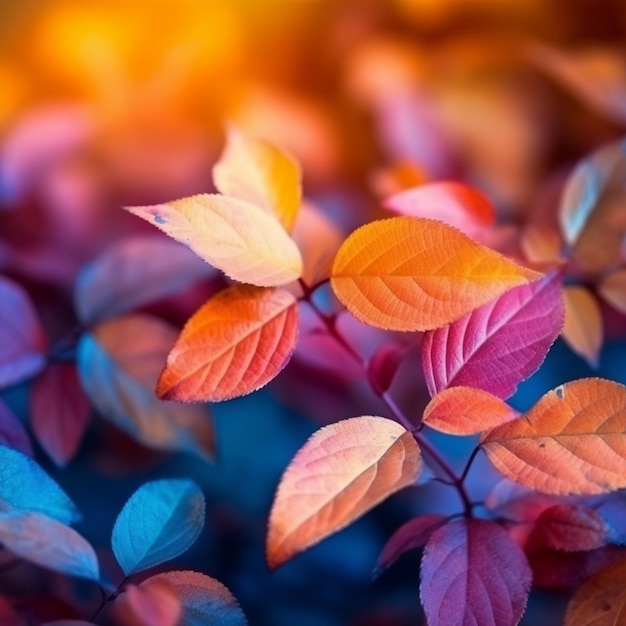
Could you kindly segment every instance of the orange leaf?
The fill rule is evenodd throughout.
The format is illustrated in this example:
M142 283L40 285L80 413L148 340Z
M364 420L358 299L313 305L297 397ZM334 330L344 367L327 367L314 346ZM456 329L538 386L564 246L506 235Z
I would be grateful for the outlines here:
M394 421L382 417L362 416L341 421L318 430L298 452L285 471L277 491L270 516L267 549L267 558L270 568L274 569L301 552L348 525L397 491L414 483L418 476L421 464L420 451L411 433Z
M510 421L518 416L518 413L501 399L483 390L471 387L457 386L446 389L434 396L425 409L423 416L423 423L434 429L448 434L459 435L472 435Z
M599 494L626 487L626 387L616 382L597 378L586 378L567 383L545 394L531 410L514 421L502 425L487 433L481 440L481 446L494 466L509 479L541 492L553 494Z
M287 284L300 277L302 270L302 261L300 253L296 245L279 223L262 209L246 201L213 194L202 194L159 205L125 208L130 212L151 223L171 237L185 244L204 260L226 273L232 279L260 286L271 286Z
M269 142L250 137L231 127L227 134L227 143L219 160L213 168L213 178L216 187L222 194L244 200L262 208L273 216L277 217L287 231L291 231L295 222L301 200L301 174L299 166L294 158Z
M626 615L626 587L623 582L626 577L626 560L622 560L602 570L583 583L574 593L567 607L564 626L617 626L624 623L624 619Z
M598 287L598 293L604 300L621 313L626 314L626 269L620 269L608 275Z
M245 285L234 285L213 296L188 320L168 358L166 366L158 382L157 393L163 399L183 401L220 401L250 393L265 385L275 377L287 363L296 344L298 328L298 315L297 302L293 295L283 289L263 289Z
M433 329L452 322L515 286L537 280L541 274L518 265L498 253L475 242L454 228L434 220L411 217L397 217L369 223L353 232L344 242L335 258L331 274L331 284L336 295L356 318L373 326L392 330L412 331Z
M600 352L603 341L603 327L602 316L599 305L595 297L586 288L579 286L565 286L564 290L565 306L565 321L562 336L572 350L584 358L593 367L597 366Z

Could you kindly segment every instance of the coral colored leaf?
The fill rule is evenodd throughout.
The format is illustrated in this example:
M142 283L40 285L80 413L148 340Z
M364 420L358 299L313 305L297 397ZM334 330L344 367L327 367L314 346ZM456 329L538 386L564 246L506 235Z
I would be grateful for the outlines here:
M202 194L164 204L139 207L127 207L128 211L151 223L174 239L183 243L208 263L223 271L234 280L261 286L272 286L288 284L302 275L302 258L296 245L278 221L260 208L243 200L212 194Z
M395 563L399 557L403 555L407 551L425 546L431 534L448 520L445 516L436 514L430 514L414 518L405 523L396 530L387 542L377 560L376 566L373 575L374 578L380 575L380 573Z
M409 331L433 329L452 322L515 286L540 278L537 272L517 265L498 253L476 243L453 227L433 220L410 217L397 217L372 222L356 230L344 241L335 258L331 275L331 285L339 300L360 320L373 326L392 330Z
M387 208L401 215L435 219L446 223L457 228L470 237L479 236L482 232L495 224L496 213L493 206L481 192L469 186L455 182L435 182L416 187L396 194L387 199L383 204Z
M179 626L182 613L181 603L175 589L165 581L146 580L140 586L128 585L119 598L118 613L118 619L126 626Z
M29 512L38 512L64 523L70 523L80 520L81 516L73 502L61 488L35 461L18 451L4 446L0 446L0 499L9 504L12 509Z
M267 289L244 285L233 285L209 299L187 322L167 359L167 363L157 385L157 395L168 400L187 401L219 401L251 393L271 381L287 363L295 347L298 331L298 311L296 298L284 289Z
M0 397L0 445L15 449L30 457L33 457L33 451L29 437L24 427L5 402Z
M603 342L603 325L602 314L597 300L585 287L577 286L566 286L564 290L565 302L565 322L562 336L571 349L582 357L594 368L598 365L599 355Z
M557 227L550 223L538 222L532 222L521 232L520 246L527 260L534 263L550 262L560 258L562 243L562 239Z
M232 127L228 129L226 145L223 152L213 169L213 179L216 187L220 193L240 199L260 207L272 215L276 216L287 231L291 231L296 220L301 200L301 174L299 165L293 157L268 141L251 137Z
M565 616L564 626L618 626L626 622L626 587L624 583L626 576L626 558L602 570L587 580L575 591L568 604Z
M75 456L88 426L91 412L91 407L80 384L75 364L68 362L51 363L46 369L34 382L30 397L30 425L40 445L57 465L65 465Z
M616 382L597 378L588 378L566 383L545 394L530 411L513 421L493 429L482 438L481 445L490 460L507 478L538 491L555 494L599 494L626 487L626 387Z
M515 626L520 620L524 611L531 584L531 572L524 554L507 532L494 522L476 519L465 519L450 522L432 533L426 545L422 560L420 595L429 626L475 626Z
M552 506L544 510L537 518L529 539L531 545L551 548L555 550L572 551L592 550L607 545L608 528L600 514L591 508L581 505L563 503Z
M404 345L393 343L389 343L382 346L374 353L368 362L367 367L367 373L369 381L373 389L380 395L386 392L390 388L394 378L408 351L408 347Z
M86 325L127 312L180 291L194 282L210 276L214 270L186 248L169 239L159 236L143 236L125 239L110 246L92 262L81 270L77 278L74 290L74 302L78 317Z
M626 218L622 207L626 196L626 139L602 147L578 164L567 182L559 209L559 219L565 239L572 247L572 254L582 269L589 272L599 271L620 260L622 241L626 232Z
M434 429L448 434L459 435L472 435L510 421L519 415L515 410L499 398L483 390L470 387L458 386L443 390L432 399L424 410L423 423Z
M46 338L37 314L27 293L17 284L7 278L0 276L0 388L16 384L37 374L45 365Z
M598 293L603 299L603 300L622 313L626 315L626 269L620 269L606 276L598 286Z
M204 525L205 515L205 499L199 488L193 481L185 479L166 479L145 483L131 496L116 519L112 536L112 549L126 576L172 559L184 552L195 542Z
M39 513L12 513L0 515L0 542L12 553L32 563L72 576L96 580L100 577L97 557L91 545L77 532L60 522Z
M84 335L79 342L77 352L78 371L83 388L94 405L103 416L144 444L157 449L189 451L206 459L213 458L215 446L215 434L210 416L204 408L199 406L185 406L160 400L154 395L154 388L167 356L175 342L177 330L159 319L143 315L131 315L106 321L95 327L92 332Z
M377 416L362 416L334 423L317 431L296 454L282 476L270 514L267 547L267 558L270 568L274 569L321 540L342 529L397 491L414 483L419 475L421 464L420 451L411 433L394 421Z
M448 387L457 386L470 386L485 390L503 399L510 397L515 391L518 384L537 370L543 361L548 350L559 334L563 325L564 307L559 274L553 273L538 281L517 287L447 326L425 333L422 349L422 364L427 385L432 396Z
M149 585L153 582L163 581L169 584L177 591L182 607L182 618L180 626L245 626L247 622L245 617L236 600L228 589L220 582L206 575L192 571L170 571L152 577L143 582L141 586Z

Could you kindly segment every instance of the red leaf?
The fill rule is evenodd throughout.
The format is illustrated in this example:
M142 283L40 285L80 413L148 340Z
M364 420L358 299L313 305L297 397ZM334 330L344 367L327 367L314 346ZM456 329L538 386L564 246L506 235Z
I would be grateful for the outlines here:
M606 545L608 530L603 518L593 509L584 506L564 503L555 505L544 510L539 516L529 538L530 545L566 551L579 551L592 550Z
M20 451L29 456L33 457L33 451L29 437L26 431L18 419L4 401L0 397L0 445L5 445L9 447Z
M390 343L382 346L376 351L368 362L367 371L368 378L372 387L377 393L381 395L389 389L392 383L397 371L408 351L408 347L404 345L394 343Z
M564 498L537 492L506 479L502 479L495 484L485 501L485 507L497 515L516 522L533 522L545 510L560 502Z
M26 626L27 622L25 618L21 617L19 613L14 609L6 598L0 596L0 623L4 626Z
M32 388L30 399L30 425L40 445L57 465L65 465L75 456L88 426L91 409L90 404L81 386L75 364L67 362L52 363L36 380Z
M0 388L16 384L37 374L45 366L45 352L47 343L40 321L27 293L19 285L4 277L0 277Z
M374 570L373 577L376 578L386 569L393 565L400 556L409 550L423 547L428 541L432 533L445 523L446 517L442 515L434 514L430 514L414 518L405 523L396 530L385 545L378 559Z
M475 519L464 519L451 522L433 532L426 546L422 561L421 582L421 598L430 626L515 626L523 614L531 584L531 572L524 554L507 532L494 522Z
M559 274L553 273L538 281L516 287L494 300L469 313L452 324L425 333L422 348L422 363L427 386L432 396L451 386L467 386L479 388L505 399L514 393L519 383L527 378L539 368L547 352L562 329L564 317L564 306Z

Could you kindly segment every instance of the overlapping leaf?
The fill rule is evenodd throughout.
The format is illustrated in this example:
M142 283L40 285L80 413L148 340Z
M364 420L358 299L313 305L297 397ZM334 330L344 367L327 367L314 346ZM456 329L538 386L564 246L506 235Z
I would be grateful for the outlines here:
M262 208L279 219L286 230L291 232L296 219L301 200L301 172L298 164L293 157L270 142L248 136L231 127L227 134L227 142L223 152L213 169L213 178L216 188L222 194L243 200Z
M14 554L32 563L72 576L98 580L99 576L99 568L96 555L90 544L77 532L60 522L40 513L11 513L0 515L0 542Z
M194 543L203 527L205 518L205 504L204 497L198 486L192 481L184 479L168 479L153 481L142 485L129 499L118 516L113 529L112 546L115 556L126 575L148 568L171 559L185 551Z
M495 427L516 418L519 414L515 410L496 396L482 390L470 387L457 386L446 389L434 396L425 409L423 416L423 423L434 429L448 434L459 435L472 435Z
M144 236L124 239L107 249L91 263L82 269L77 278L74 290L74 301L78 317L86 325L132 310L151 302L178 292L194 282L210 276L214 270L186 248L162 236Z
M516 287L451 324L426 333L422 346L422 364L427 385L432 396L451 386L470 386L485 390L503 399L509 398L515 391L518 384L537 370L543 361L548 350L559 334L563 325L564 307L559 275L552 273L533 283Z
M46 338L37 314L27 293L18 285L7 278L0 276L0 388L15 384L35 375L44 367L45 363Z
M594 368L598 365L599 354L603 343L603 324L602 315L598 301L586 287L569 285L564 288L565 302L565 323L563 329L563 338L574 352L580 355Z
M540 274L515 264L498 253L476 243L453 227L433 220L409 217L397 217L369 223L353 232L344 242L336 255L331 272L331 285L339 300L360 320L373 326L394 330L409 331L433 329L456 320L515 286L540 278Z
M40 445L57 465L65 465L75 456L88 426L91 410L90 405L80 385L75 363L61 362L49 365L43 373L38 377L33 385L30 396L30 425Z
M132 315L106 321L81 337L77 351L78 370L83 387L94 405L101 414L142 443L158 449L189 451L208 459L212 458L215 446L214 429L209 415L203 407L166 402L158 399L153 391L167 355L176 341L177 331L163 321L144 315Z
M278 488L270 515L267 546L267 558L270 568L276 568L296 555L351 523L395 492L415 482L419 474L421 463L420 451L411 433L395 422L381 417L363 416L341 421L318 430L297 453L285 471Z
M159 205L127 208L131 213L151 223L170 236L186 245L203 259L235 280L260 286L272 286L288 284L302 275L302 258L296 245L275 217L269 215L261 208L244 200L213 194L203 194Z
M486 433L481 442L482 447L490 460L506 477L523 485L546 493L561 494L599 494L626 487L626 388L619 383L597 378L588 378L567 383L544 395L531 410L517 419Z
M236 600L228 589L220 582L206 575L192 571L169 571L149 578L141 584L142 588L156 583L165 582L175 589L180 599L182 610L182 617L181 626L245 626L247 622L245 617Z
M187 401L219 401L250 393L266 384L280 372L289 359L295 347L298 330L298 315L297 302L293 295L284 289L266 289L243 285L235 285L215 295L189 319L168 357L166 366L158 381L157 392L160 397L170 400Z
M515 626L520 620L524 611L531 584L531 572L523 552L507 532L494 522L476 519L465 519L451 522L433 532L426 546L422 560L420 593L429 626L449 626L453 624L460 626Z

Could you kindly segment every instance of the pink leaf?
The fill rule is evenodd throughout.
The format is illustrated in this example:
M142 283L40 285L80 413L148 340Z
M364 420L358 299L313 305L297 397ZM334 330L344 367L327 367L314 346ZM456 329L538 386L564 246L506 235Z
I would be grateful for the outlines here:
M427 542L433 532L445 523L446 519L443 515L431 514L413 518L398 528L386 543L377 561L373 576L375 578L379 576L383 571L395 563L401 555L410 550L423 547Z
M36 380L32 388L30 399L30 425L40 445L57 465L65 465L75 456L88 426L91 408L80 383L75 364L68 362L52 363Z
M126 626L178 626L182 612L181 603L176 590L165 580L148 579L138 586L134 585L128 585L123 593L119 598L117 609L117 618Z
M0 388L18 383L35 375L44 367L45 359L46 339L40 321L27 293L17 284L6 278L0 276Z
M422 349L422 363L427 386L432 396L451 386L468 386L485 390L503 399L510 397L515 391L519 383L527 378L539 368L552 344L560 333L564 319L564 307L559 273L553 273L536 282L516 287L451 324L425 333Z
M523 614L531 584L531 571L522 551L504 529L494 522L476 519L463 519L453 521L434 531L427 543L422 561L421 584L421 596L429 626L515 626Z
M0 444L20 451L29 456L33 457L33 452L30 440L28 435L21 423L4 401L0 397Z

